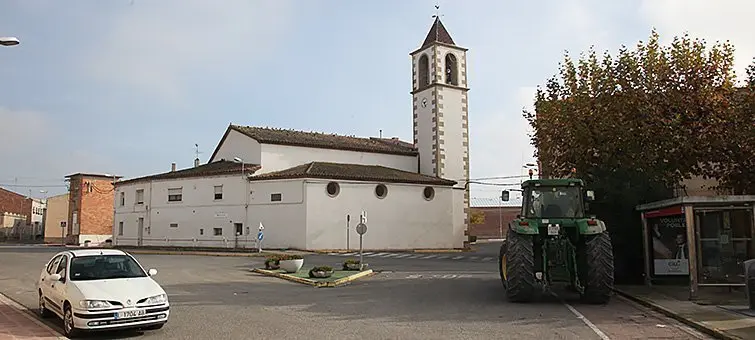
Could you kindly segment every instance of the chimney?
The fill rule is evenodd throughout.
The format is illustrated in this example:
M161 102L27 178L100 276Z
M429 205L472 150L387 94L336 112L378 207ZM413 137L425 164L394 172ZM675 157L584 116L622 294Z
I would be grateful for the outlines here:
M171 164L171 172L177 171L176 170L176 163L174 162L172 163Z
M198 167L200 164L200 160L199 158L195 158L194 163L194 167Z

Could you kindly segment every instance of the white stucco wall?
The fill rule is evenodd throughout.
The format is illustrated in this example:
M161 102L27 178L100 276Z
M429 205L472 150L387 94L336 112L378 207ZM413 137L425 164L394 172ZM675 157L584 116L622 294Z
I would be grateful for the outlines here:
M345 249L347 241L346 220L347 213L351 216L351 226L349 230L350 249L358 249L359 237L354 228L358 222L361 211L366 211L368 230L364 237L364 249L389 250L427 248L461 248L463 241L463 229L461 235L456 235L453 228L453 195L449 187L435 187L435 198L431 201L425 200L423 196L424 185L398 184L387 184L388 192L386 198L380 199L374 193L376 183L338 181L341 190L335 198L327 195L326 188L328 181L308 180L306 184L307 210L307 248L311 250L326 249Z
M379 165L417 173L417 160L415 156L409 156L375 153L337 150L266 144L261 144L262 164L262 169L257 172L259 174L282 170L314 161L358 164L369 165Z
M419 153L420 153L419 172L426 175L434 176L435 163L433 161L433 146L436 142L432 137L436 134L433 130L435 123L433 120L434 114L432 111L436 106L432 92L433 88L428 88L414 95L415 100L413 104L417 107L414 111L417 116L414 120L416 125L414 135ZM421 106L423 99L427 101L426 107Z
M249 164L260 164L261 160L261 148L259 143L253 139L235 130L230 130L229 134L219 147L216 154L210 161L211 162L222 159L231 160L237 157L242 159Z
M138 221L140 217L145 219L141 245L146 246L175 246L230 247L238 247L256 248L257 229L260 222L266 227L263 247L283 248L287 247L304 248L305 211L303 201L303 180L294 180L245 183L240 176L218 176L212 177L154 181L121 185L117 188L113 234L114 243L120 245L139 245ZM169 188L182 188L182 202L168 202L168 192ZM223 200L214 200L214 189L216 185L223 185ZM135 204L136 189L144 189L144 204ZM270 202L270 193L281 193L281 202ZM234 223L242 223L242 235L236 238ZM126 193L125 206L120 206L118 199L121 191ZM222 228L222 235L214 236L214 228ZM249 207L245 209L247 187L249 191ZM123 234L119 235L119 222L123 222ZM171 223L177 223L179 227L171 227Z

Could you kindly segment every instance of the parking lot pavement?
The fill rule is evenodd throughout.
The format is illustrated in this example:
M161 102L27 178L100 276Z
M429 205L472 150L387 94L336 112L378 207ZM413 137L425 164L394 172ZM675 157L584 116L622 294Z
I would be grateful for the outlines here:
M171 319L163 330L142 333L134 332L107 333L89 338L102 338L219 339L268 338L309 339L313 337L347 339L599 339L663 338L672 339L690 339L695 337L672 321L651 313L617 298L606 306L583 306L568 298L565 304L555 297L545 296L542 301L526 304L513 304L505 301L502 287L493 263L394 259L386 258L369 260L374 269L387 269L378 275L337 288L316 288L249 273L248 269L261 263L263 258L137 255L145 267L159 269L156 279L168 292L172 306ZM27 250L0 249L0 290L30 309L37 309L34 282L45 262L56 250ZM311 264L337 263L341 257L307 255L305 261ZM58 329L60 322L47 320L49 324Z

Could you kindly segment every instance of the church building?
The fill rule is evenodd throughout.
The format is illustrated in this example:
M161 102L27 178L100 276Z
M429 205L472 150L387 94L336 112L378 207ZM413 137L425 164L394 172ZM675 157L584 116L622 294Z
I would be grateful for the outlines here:
M413 142L391 138L359 137L229 124L207 165L195 160L194 167L178 170L173 166L169 172L116 182L113 243L118 245L244 248L255 248L262 225L262 248L316 250L358 250L359 236L355 227L362 220L368 227L362 239L366 250L395 250L461 248L466 244L469 221L469 149L466 56L467 49L457 46L437 16L420 48L412 53L412 81Z

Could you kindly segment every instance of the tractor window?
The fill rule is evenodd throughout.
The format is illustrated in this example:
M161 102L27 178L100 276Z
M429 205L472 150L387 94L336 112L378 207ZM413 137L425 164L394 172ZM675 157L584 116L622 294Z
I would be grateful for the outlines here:
M526 199L525 200L526 207L525 216L529 218L580 218L584 217L583 207L581 193L579 187L530 187L525 190Z

